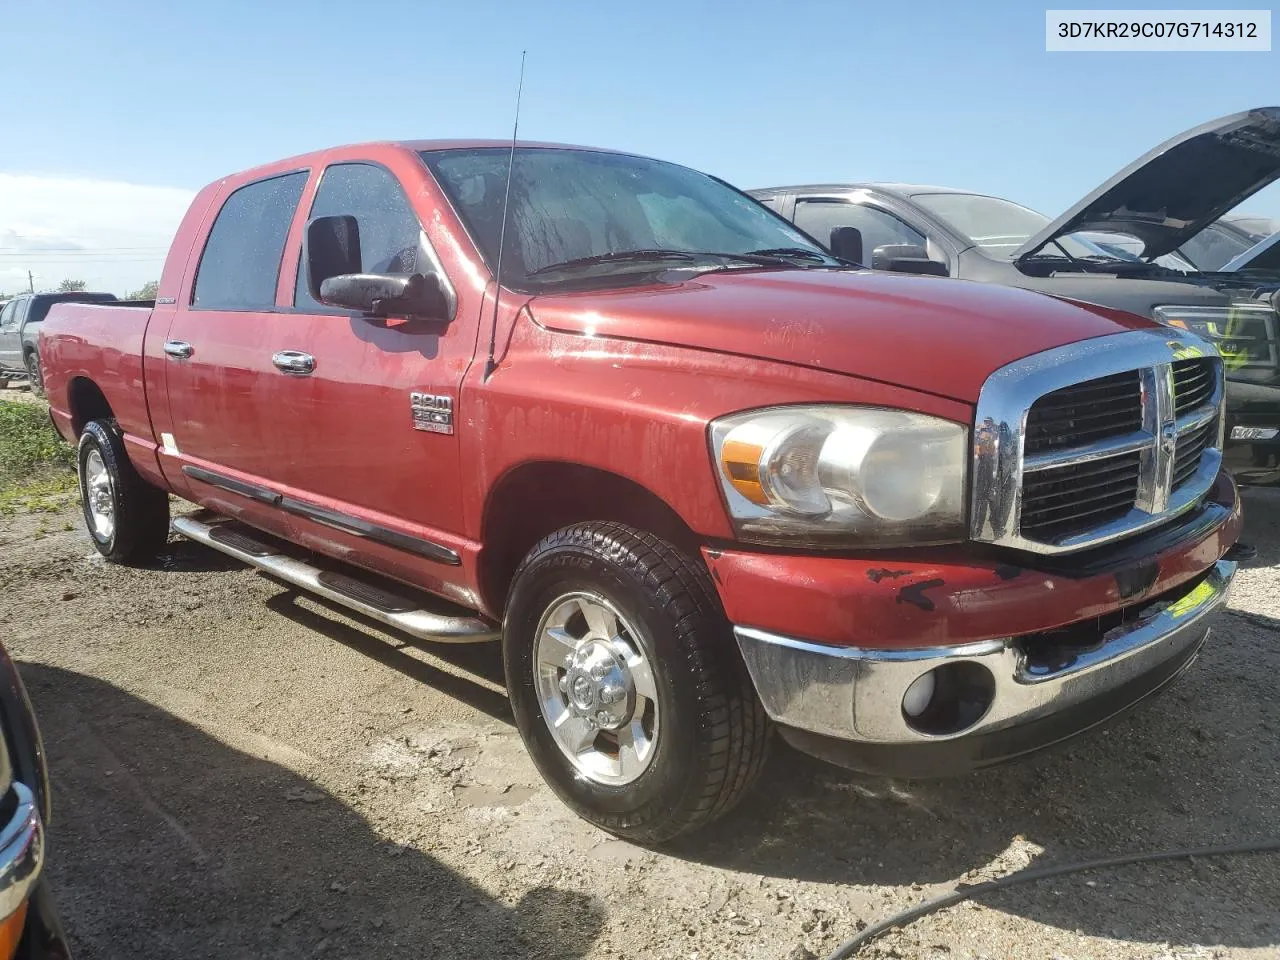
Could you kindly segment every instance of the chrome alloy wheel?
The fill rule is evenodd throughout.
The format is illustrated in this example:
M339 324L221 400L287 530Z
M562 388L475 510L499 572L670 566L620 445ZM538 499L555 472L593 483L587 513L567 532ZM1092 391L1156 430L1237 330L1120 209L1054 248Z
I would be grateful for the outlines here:
M534 644L535 683L542 715L560 749L585 779L604 785L626 785L641 776L653 759L659 731L657 692L652 668L636 638L638 633L605 598L595 594L577 591L554 600L540 620Z
M115 529L115 508L111 477L106 467L99 450L93 448L85 458L83 483L86 505L94 532L101 541L110 541Z

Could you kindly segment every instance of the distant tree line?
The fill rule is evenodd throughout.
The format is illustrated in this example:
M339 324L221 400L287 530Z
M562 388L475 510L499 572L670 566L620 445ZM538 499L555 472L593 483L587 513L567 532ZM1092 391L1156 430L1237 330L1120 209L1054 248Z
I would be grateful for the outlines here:
M153 280L146 283L140 288L125 295L124 299L133 300L151 300L156 298L158 287L158 281ZM56 292L78 292L87 290L86 281L68 278L61 281L56 288L37 291L41 293ZM0 301L8 300L15 296L30 292L24 289L11 293L0 292Z

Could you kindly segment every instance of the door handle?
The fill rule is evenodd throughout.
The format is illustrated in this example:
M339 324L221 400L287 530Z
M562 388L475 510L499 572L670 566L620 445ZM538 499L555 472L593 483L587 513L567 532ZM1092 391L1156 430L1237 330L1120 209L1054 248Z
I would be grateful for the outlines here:
M186 342L174 340L167 340L164 345L163 349L168 356L179 359L185 359L190 357L194 354L194 349L192 345Z
M275 353L272 358L273 364L284 373L297 376L308 376L315 370L315 360L311 355L297 351L287 350Z

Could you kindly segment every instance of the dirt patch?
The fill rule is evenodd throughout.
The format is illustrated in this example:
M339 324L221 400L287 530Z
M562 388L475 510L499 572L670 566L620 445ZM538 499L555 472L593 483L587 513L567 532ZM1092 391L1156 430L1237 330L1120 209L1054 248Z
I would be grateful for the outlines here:
M1026 866L1130 851L1275 836L1280 818L1280 702L1273 691L1280 668L1280 490L1247 491L1248 539L1259 548L1202 658L1172 690L1132 716L1047 755L957 780L915 783L853 776L781 750L752 799L719 826L661 852L640 849L596 831L568 813L538 778L509 719L496 648L423 647L273 584L217 554L178 541L153 569L126 569L98 561L73 505L0 517L0 615L6 647L19 659L41 722L54 775L50 873L78 958L348 957L794 959L823 954L852 932L964 880L986 879ZM946 911L879 942L867 956L915 958L1258 958L1280 956L1280 859L1258 858L1130 869L1058 880Z

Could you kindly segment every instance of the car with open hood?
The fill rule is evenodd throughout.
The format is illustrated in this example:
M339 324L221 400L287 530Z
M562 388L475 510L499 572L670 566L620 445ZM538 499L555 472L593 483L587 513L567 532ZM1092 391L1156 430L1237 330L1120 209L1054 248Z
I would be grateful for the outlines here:
M887 271L933 274L1024 288L1064 298L1117 308L1195 332L1217 344L1228 364L1228 438L1280 447L1280 304L1280 266L1275 257L1256 257L1242 268L1197 259L1207 231L1258 229L1252 220L1232 219L1230 212L1280 177L1280 107L1261 107L1213 120L1171 138L1124 168L1055 219L1002 198L949 188L897 183L831 183L756 189L750 193L841 256Z

